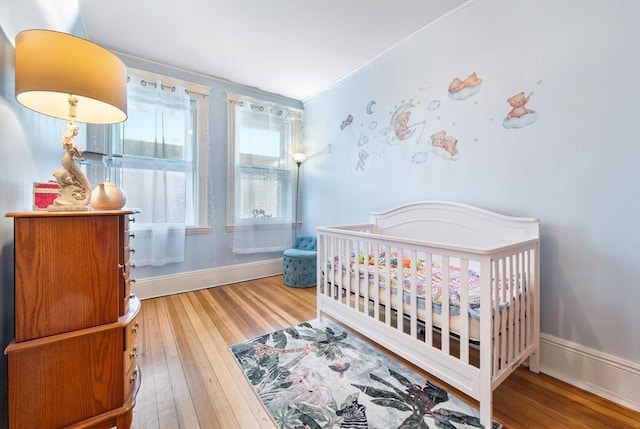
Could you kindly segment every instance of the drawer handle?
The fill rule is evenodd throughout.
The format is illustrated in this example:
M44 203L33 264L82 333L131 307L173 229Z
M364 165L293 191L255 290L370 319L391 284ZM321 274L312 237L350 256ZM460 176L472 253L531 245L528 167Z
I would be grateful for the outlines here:
M121 272L121 276L126 280L128 276L127 271L127 266L122 264L118 264L119 269L120 267ZM135 269L136 267L137 266L133 263L130 263L129 265L129 269ZM135 250L132 251L135 252ZM135 280L132 281L135 282Z
M131 375L129 380L130 384L133 384L136 380L138 376L138 370L136 369L132 375Z
M130 218L129 216L129 221L133 223L135 223L136 219L135 221L135 217L131 216Z
M137 321L132 328L131 331L131 332L137 336L139 329L139 324Z
M136 346L134 346L130 354L130 359L134 359L138 357L139 354Z
M133 239L135 238L135 233L133 232L129 234L129 237Z
M129 251L131 253L135 253L135 248L130 248Z
M135 293L131 292L129 296L130 299L132 299L136 297Z
M130 283L135 284L136 282L136 278L131 278L130 281Z

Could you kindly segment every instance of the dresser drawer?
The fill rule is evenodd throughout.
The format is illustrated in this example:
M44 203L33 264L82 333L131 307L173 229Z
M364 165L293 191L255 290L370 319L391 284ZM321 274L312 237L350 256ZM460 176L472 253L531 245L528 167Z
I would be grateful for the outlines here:
M125 371L129 371L131 367L135 365L139 351L137 339L140 329L139 319L137 315L125 328L125 334L124 332L125 339L124 360L123 362Z
M140 328L139 317L137 314L126 327L125 336L125 349L129 349L135 345L138 335L140 332ZM137 305L139 306L139 302Z
M87 329L79 333L56 335L33 341L16 343L7 348L8 362L9 428L49 429L65 427L92 417L106 413L121 406L123 402L121 381L125 371L122 365L122 354L123 332L121 326L102 330Z
M137 391L140 385L141 381L141 373L140 369L137 365L133 365L125 375L124 384L124 390L123 392L125 400Z
M132 270L136 265L129 261L130 250L128 247L124 249L123 262L120 266L120 270L121 276L120 283L122 290L122 294L120 306L120 314L121 316L128 312L129 306L129 301L131 297L131 284L136 281L132 276Z
M118 216L104 215L64 216L60 213L45 214L34 217L17 217L14 221L15 249L15 341L20 342L78 330L117 321L119 316L119 291L115 285L119 285L118 248Z
M125 400L133 392L137 391L137 386L139 386L141 381L140 376L140 370L137 364L137 360L139 352L138 343L138 337L140 333L140 300L137 298L132 298L130 307L124 319L129 320L123 328L124 346L123 359L124 377L123 390Z

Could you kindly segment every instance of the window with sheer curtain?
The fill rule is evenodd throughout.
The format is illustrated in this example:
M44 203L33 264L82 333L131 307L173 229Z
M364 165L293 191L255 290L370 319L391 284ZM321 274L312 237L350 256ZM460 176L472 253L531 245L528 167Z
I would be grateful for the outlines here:
M294 209L293 205L295 164L290 157L300 140L302 117L301 110L239 95L228 93L229 143L229 167L227 229L234 233L233 248L234 253L247 253L270 252L283 250L291 246L294 223L293 219Z
M108 179L122 188L127 198L127 207L140 210L132 229L136 232L136 265L152 265L156 266L184 261L185 228L201 227L206 225L206 147L208 102L207 89L167 77L141 71L129 69L128 84L128 119L124 123L110 126L95 126L89 134L88 149L104 153L106 169L93 166L88 168L89 177L93 184Z

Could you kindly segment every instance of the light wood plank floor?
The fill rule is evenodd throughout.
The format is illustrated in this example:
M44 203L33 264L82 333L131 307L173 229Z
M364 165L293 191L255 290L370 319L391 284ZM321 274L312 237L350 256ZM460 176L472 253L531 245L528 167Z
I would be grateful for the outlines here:
M299 289L283 286L281 275L267 278L143 301L139 364L142 372L142 383L134 412L133 429L192 429L271 428L275 427L229 351L228 346L269 332L316 318L316 288ZM494 417L508 428L640 428L640 414L593 395L543 374L534 374L525 369L518 369L494 392ZM444 385L452 393L476 406L475 401Z

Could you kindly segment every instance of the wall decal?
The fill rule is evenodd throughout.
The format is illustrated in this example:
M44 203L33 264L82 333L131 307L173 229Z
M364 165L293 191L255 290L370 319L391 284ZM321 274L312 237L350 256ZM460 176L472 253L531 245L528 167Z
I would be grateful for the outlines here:
M357 145L360 147L365 146L369 141L369 136L363 132L360 135Z
M423 151L419 151L419 152L414 153L411 158L411 161L415 164L421 164L427 161L428 157L428 156L427 152Z
M440 106L441 105L441 101L439 100L432 100L427 106L427 110L429 111L433 111L437 110Z
M352 124L353 120L353 117L350 113L344 121L343 119L342 125L341 123L340 129L343 130Z
M372 115L369 120L359 122L359 131L355 128L353 115L348 113L339 128L346 133L340 137L357 148L351 156L357 155L355 170L365 171L367 159L373 154L383 159L388 157L387 150L398 151L405 156L410 155L411 164L423 164L428 162L431 153L445 160L455 161L460 158L460 149L459 140L449 132L461 127L463 132L468 132L466 121L460 122L458 103L478 94L484 82L475 71L463 80L457 77L450 82L447 93L449 97L440 98L435 94L430 94L433 89L431 83L424 84L419 90L427 90L431 100L422 109L419 101L403 99L389 111L389 124L378 126L381 119L377 107L377 101L371 98L366 102L364 109L368 115ZM504 128L521 128L534 123L538 117L538 113L528 107L533 93L519 92L506 100L510 107L502 122ZM471 105L475 109L482 109L483 101L479 96L465 107L466 112ZM499 118L505 112L492 112L487 119L491 123L497 124ZM421 143L423 135L428 131L432 133L427 140ZM416 143L415 148L399 146L405 143ZM476 143L480 140L477 136L470 140ZM331 146L327 151L327 156L331 156ZM536 85L542 85L542 80L537 80ZM395 149L387 149L389 145Z
M411 113L409 110L407 110L396 116L396 121L395 126L396 124L395 133L396 137L400 140L404 140L412 135L415 130L411 130L411 133L409 133L409 127L407 126Z
M358 161L355 169L358 170L364 171L365 164L365 160L369 157L369 153L365 150L363 149L359 151L358 157Z
M366 113L369 114L373 114L375 110L376 102L375 100L370 100L366 108Z
M449 95L452 100L459 101L465 100L478 93L482 83L482 79L478 77L475 71L462 81L457 77L453 79L448 88Z
M400 102L402 103L391 115L389 126L382 129L378 132L387 137L386 143L390 145L397 145L412 138L417 130L421 131L417 137L417 142L419 142L425 127L426 121L417 122L413 124L409 124L411 116L411 109L417 106L411 101L409 102Z
M513 129L522 128L528 125L535 123L538 117L537 112L526 107L526 106L534 92L530 92L526 97L524 92L520 92L507 99L508 104L511 106L511 110L507 114L503 121L503 127Z
M440 156L445 159L450 160L458 160L458 149L457 147L458 141L454 136L446 135L446 131L443 130L431 135L431 148L435 154Z

